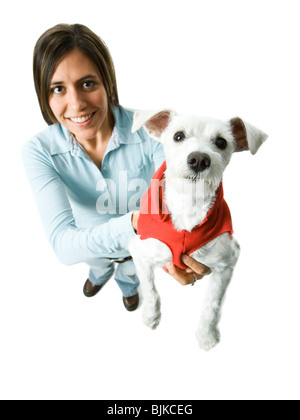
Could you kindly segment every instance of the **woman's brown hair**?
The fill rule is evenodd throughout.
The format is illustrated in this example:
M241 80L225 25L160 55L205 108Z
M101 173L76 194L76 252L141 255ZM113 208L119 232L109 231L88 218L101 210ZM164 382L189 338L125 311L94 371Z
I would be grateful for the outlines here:
M53 114L49 105L50 85L51 79L57 65L64 55L76 48L86 55L96 64L107 94L109 110L112 112L114 106L119 104L117 86L114 65L109 50L105 44L97 35L84 25L78 24L69 25L67 24L58 24L45 32L38 40L34 48L33 67L34 82L37 95L42 114L48 125L58 122Z

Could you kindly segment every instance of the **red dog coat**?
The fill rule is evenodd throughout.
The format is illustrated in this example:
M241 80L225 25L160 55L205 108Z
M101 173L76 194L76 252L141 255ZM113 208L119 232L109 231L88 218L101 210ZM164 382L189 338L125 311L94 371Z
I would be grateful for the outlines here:
M164 162L154 175L149 189L142 198L141 203L141 212L138 220L137 231L141 239L154 238L159 240L167 245L170 249L173 255L173 263L180 268L186 268L181 259L182 253L190 254L223 233L228 232L233 233L231 216L228 206L223 197L223 187L221 182L216 193L216 198L214 203L203 222L195 227L189 232L185 230L179 231L174 227L163 196L163 189L165 181L164 174L166 167L166 162Z

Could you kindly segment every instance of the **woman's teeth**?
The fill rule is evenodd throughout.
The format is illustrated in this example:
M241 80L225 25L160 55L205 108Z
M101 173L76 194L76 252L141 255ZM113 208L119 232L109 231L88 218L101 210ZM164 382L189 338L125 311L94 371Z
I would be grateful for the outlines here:
M85 116L78 118L70 118L71 120L72 121L76 123L82 123L88 120L92 117L93 113L89 114Z

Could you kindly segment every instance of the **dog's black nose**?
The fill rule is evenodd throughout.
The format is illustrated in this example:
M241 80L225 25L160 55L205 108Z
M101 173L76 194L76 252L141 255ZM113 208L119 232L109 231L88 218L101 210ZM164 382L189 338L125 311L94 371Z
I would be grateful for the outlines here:
M193 171L197 172L201 172L205 170L206 168L210 167L211 161L211 160L208 154L197 152L193 152L188 155L187 161L188 165Z

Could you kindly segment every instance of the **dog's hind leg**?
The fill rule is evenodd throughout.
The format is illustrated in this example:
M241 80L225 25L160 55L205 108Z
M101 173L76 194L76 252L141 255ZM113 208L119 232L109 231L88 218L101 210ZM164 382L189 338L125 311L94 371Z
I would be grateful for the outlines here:
M220 271L214 271L211 277L208 279L208 283L203 305L199 326L196 334L200 347L205 350L209 350L219 343L220 339L220 334L218 326L221 314L221 309L226 290L232 277L233 270L230 266Z

